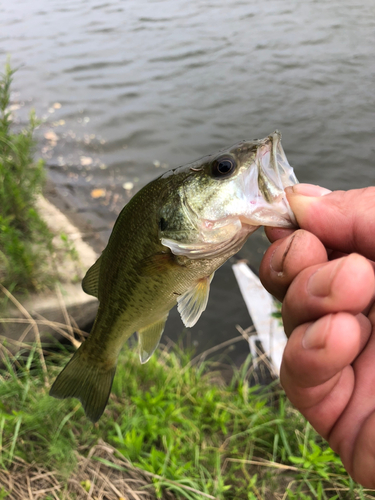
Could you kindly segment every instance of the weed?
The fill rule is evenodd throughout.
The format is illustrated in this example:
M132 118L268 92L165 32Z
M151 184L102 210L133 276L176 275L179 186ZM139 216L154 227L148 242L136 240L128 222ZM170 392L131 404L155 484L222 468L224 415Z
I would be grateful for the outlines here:
M35 208L35 201L42 188L44 180L44 166L41 160L34 162L33 155L35 144L33 133L38 124L35 113L31 112L28 126L19 133L12 132L12 113L8 110L10 102L10 88L14 72L8 62L5 67L5 71L0 80L0 232L0 280L3 285L14 290L38 290L51 281L51 271L48 264L52 246L52 236L43 220L39 216Z
M2 487L1 486L0 493L0 500L2 500L6 499L9 495L9 493Z
M278 385L263 390L248 385L249 362L234 377L229 385L220 380L215 362L193 363L190 356L175 347L171 350L159 350L145 366L140 364L136 350L128 346L122 352L109 404L98 424L88 423L80 404L75 400L58 401L48 396L48 390L59 369L66 361L71 347L49 354L47 346L21 344L21 349L16 356L9 353L7 344L3 343L0 352L4 365L0 373L0 487L13 498L23 498L21 493L17 497L6 481L10 474L17 474L21 466L28 469L10 484L28 484L23 478L31 466L35 468L34 477L52 477L60 498L86 498L88 493L94 497L101 487L126 498L143 498L136 492L131 497L127 480L130 476L147 488L147 499L232 500L310 499L351 500L375 498L375 491L366 490L355 484L346 473L339 458L315 432L299 413L290 405ZM54 328L64 329L69 336L70 327L59 324ZM34 323L46 325L41 318Z

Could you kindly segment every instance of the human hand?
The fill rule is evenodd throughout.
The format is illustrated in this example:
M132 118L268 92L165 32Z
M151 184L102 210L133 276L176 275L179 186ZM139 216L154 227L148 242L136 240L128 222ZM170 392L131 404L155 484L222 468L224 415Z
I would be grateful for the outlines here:
M281 382L289 399L340 456L345 467L354 480L369 488L375 488L375 278L375 187L357 190L330 192L316 186L300 184L286 190L289 202L301 229L296 231L267 228L266 233L272 243L261 262L260 277L267 290L283 302L282 313L285 331L289 339L285 350L280 374Z

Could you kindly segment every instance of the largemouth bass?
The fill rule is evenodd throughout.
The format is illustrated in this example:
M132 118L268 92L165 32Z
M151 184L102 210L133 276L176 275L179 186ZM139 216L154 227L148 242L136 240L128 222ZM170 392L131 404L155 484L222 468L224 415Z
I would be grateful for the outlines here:
M295 184L297 180L281 146L281 135L278 131L261 140L246 141L167 172L148 184L136 194L122 210L115 224L107 246L98 260L88 271L82 283L85 292L98 298L100 303L91 333L56 379L49 394L57 398L75 397L80 400L88 418L94 422L100 418L108 401L119 353L124 343L134 332L138 333L140 361L145 364L158 346L170 310L176 303L184 325L190 327L195 324L207 305L211 280L216 270L242 247L249 235L262 225L282 227L296 227L296 221L285 196L284 187Z

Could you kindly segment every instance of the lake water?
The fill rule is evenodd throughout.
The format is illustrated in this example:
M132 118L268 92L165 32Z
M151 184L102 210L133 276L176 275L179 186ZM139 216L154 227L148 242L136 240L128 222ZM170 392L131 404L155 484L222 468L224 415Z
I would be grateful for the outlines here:
M57 0L53 2L45 0L0 0L0 66L10 54L12 66L19 68L14 78L13 99L17 119L23 124L31 107L45 120L38 132L40 154L45 157L55 182L72 197L83 214L108 213L107 222L111 224L120 208L134 192L166 168L180 165L243 139L262 138L277 129L282 130L284 150L300 181L317 183L332 189L346 189L374 184L375 158L375 5L373 0L308 1L252 0L147 0ZM266 246L265 238L260 231L252 236L241 253L256 267ZM224 296L214 300L234 305L232 283ZM228 311L228 324L234 325L232 313ZM246 311L235 316L246 321ZM218 306L211 311L214 322Z

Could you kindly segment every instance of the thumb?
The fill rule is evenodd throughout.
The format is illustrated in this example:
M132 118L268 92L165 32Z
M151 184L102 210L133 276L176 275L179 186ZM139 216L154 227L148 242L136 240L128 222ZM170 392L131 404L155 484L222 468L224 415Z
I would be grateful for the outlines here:
M357 252L370 259L375 261L375 187L345 191L337 191L331 192L324 188L307 184L297 184L291 187L285 188L288 200L300 227L316 235L327 248L347 253Z

